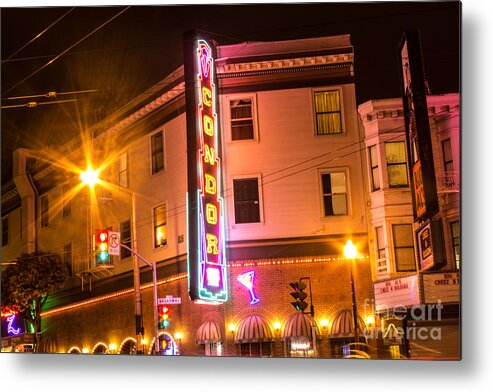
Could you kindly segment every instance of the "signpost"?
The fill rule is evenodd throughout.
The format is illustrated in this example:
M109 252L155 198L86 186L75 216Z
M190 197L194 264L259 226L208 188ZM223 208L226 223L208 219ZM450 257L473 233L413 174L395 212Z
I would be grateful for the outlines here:
M164 298L158 298L157 301L157 305L176 304L181 304L181 297L174 297L170 295L168 295Z

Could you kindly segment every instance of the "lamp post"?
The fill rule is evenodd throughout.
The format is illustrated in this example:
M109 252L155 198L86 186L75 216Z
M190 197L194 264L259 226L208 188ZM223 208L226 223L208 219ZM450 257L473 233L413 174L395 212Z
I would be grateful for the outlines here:
M350 273L350 282L352 303L353 323L354 332L355 336L355 341L359 343L359 334L358 319L356 301L356 297L354 279L353 272L354 264L357 254L357 250L351 240L347 240L346 244L344 248L344 254L346 259L350 259L349 271Z

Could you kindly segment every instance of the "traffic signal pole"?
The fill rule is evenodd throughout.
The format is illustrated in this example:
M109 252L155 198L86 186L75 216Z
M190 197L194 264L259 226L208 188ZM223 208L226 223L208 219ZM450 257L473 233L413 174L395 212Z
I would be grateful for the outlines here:
M148 261L131 248L125 245L120 243L119 246L124 248L133 254L136 259L140 259L145 263L152 268L153 284L153 288L154 328L154 347L155 353L159 353L159 345L158 316L158 310L157 279L157 268L156 263L152 263ZM135 283L136 301L139 297L141 307L140 282L140 270L138 267L134 273L137 278L138 286L136 281ZM142 323L142 315L140 312L140 323ZM136 321L137 319L137 313L136 315ZM143 333L143 327L142 329L142 335Z
M314 312L313 299L312 292L311 281L310 277L304 277L299 280L301 282L304 280L308 280L309 284L310 300L310 312L307 312L310 314L311 332L314 357L317 357L318 355L316 341L316 327L314 317ZM303 311L302 312L304 314L308 314Z

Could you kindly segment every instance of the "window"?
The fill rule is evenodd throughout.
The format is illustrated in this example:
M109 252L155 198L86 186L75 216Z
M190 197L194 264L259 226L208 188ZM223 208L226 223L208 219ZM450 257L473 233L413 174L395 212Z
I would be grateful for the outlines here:
M340 93L338 90L315 92L314 96L316 117L317 135L338 134L342 133L342 122L340 98Z
M371 183L372 191L375 191L380 189L380 179L379 175L378 158L377 154L376 145L369 147L370 166L371 168Z
M121 243L126 246L130 248L132 247L131 228L131 223L129 219L128 221L122 222L120 226L121 238ZM126 258L131 256L131 252L125 248L121 247L121 257L120 257L122 260Z
M72 203L71 204L70 193L70 185L68 184L64 184L62 188L63 198L62 217L67 217L71 215Z
M69 277L70 275L71 277L73 273L72 258L72 243L70 242L66 244L65 244L63 248L63 261L67 268Z
M240 140L247 140L254 139L254 135L253 108L252 99L241 99L237 100L230 100L231 137L233 141Z
M49 200L47 195L46 195L41 198L41 227L47 227L49 223Z
M249 223L260 222L260 210L259 199L258 178L247 178L243 179L233 179L234 197L235 223L239 224L242 223Z
M346 174L343 172L336 172L334 173L325 173L321 175L324 211L324 216L343 215L347 215L348 212L347 203Z
M243 357L271 357L271 342L259 342L257 343L244 343L240 344L240 355Z
M386 258L385 244L383 226L379 226L381 227L376 227L376 234L377 254L377 259L382 259Z
M406 161L406 155L405 142L385 142L387 165L388 179L390 187L404 187L408 186L407 166Z
M453 157L452 154L451 142L450 139L445 139L447 140L442 141L442 150L443 154L444 168L445 172L450 172L454 171Z
M120 187L124 188L128 188L129 184L128 158L128 154L124 153L119 156L118 161L118 183Z
M2 219L2 247L8 245L9 239L9 226L8 217L6 217Z
M167 222L166 218L167 212L166 205L162 205L154 209L154 242L155 240L154 247L156 248L167 245Z
M451 223L451 229L453 244L455 259L456 268L459 269L460 267L460 225L458 220L457 222L455 222Z
M152 174L158 173L164 170L164 153L163 134L161 130L157 133L151 136L151 152L152 170Z
M412 224L397 224L392 226L394 243L394 247L396 270L397 272L412 271L416 269L414 254L413 235Z

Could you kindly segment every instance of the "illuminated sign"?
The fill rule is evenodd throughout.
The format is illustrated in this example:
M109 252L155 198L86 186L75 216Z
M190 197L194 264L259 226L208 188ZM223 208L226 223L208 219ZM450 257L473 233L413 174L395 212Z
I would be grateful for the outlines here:
M441 219L434 219L429 221L417 230L417 238L418 252L420 267L422 271L436 268L446 264L445 251L443 245L443 231Z
M253 290L253 286L255 275L255 271L249 271L245 273L238 276L237 279L240 283L248 289L250 294L251 298L250 304L252 305L258 303L259 299L255 296L255 294Z
M19 328L14 328L13 324L16 316L14 315L10 315L12 316L7 317L8 329L8 334L12 334L17 335L20 333L21 330L20 326Z
M14 311L2 311L2 326L1 335L4 336L12 335L16 336L24 332L22 327L23 319Z
M217 93L214 81L214 65L213 48L203 39L186 40L184 45L188 50L192 50L193 56L187 59L193 63L186 66L185 74L187 87L187 108L188 190L187 203L188 225L188 254L189 292L191 300L212 303L227 301L227 280L225 250L224 217L221 183L220 143L216 97ZM190 87L193 78L193 92Z

